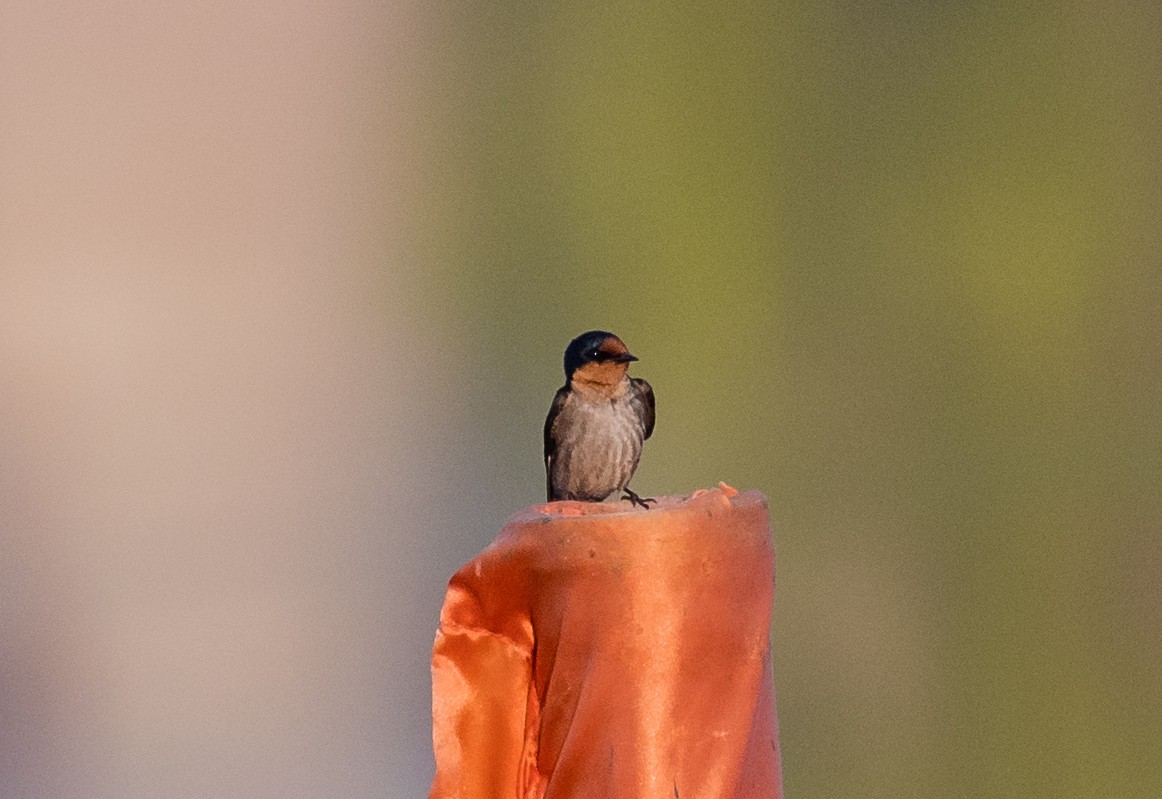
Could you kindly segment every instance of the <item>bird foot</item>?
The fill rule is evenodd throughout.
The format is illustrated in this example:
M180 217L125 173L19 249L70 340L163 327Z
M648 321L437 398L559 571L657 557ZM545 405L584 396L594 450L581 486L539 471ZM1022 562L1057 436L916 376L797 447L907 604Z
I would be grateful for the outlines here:
M624 488L624 495L621 499L631 501L631 507L636 506L640 506L644 509L649 510L649 503L655 503L658 501L654 498L643 498L630 489Z

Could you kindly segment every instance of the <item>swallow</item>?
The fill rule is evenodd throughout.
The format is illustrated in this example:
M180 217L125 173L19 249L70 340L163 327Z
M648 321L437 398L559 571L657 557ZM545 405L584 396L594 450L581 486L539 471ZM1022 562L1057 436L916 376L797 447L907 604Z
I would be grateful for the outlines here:
M544 425L544 452L548 500L575 500L599 502L616 492L623 492L632 505L647 508L653 498L642 498L627 487L638 465L644 441L652 435L655 419L654 391L646 380L628 376L628 364L638 360L615 334L603 331L590 331L577 337L568 345L564 355L565 384L556 393Z

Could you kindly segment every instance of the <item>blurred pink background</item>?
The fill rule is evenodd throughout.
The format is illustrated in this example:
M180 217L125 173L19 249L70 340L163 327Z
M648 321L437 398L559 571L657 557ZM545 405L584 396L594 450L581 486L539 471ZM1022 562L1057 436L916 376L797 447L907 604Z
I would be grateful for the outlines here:
M367 796L418 794L429 780L427 659L443 582L469 548L441 557L436 531L458 501L426 502L425 495L448 495L408 420L442 382L436 349L402 300L416 236L408 225L421 170L419 106L432 19L424 4L341 2L323 4L6 3L0 16L0 481L0 790L4 797Z

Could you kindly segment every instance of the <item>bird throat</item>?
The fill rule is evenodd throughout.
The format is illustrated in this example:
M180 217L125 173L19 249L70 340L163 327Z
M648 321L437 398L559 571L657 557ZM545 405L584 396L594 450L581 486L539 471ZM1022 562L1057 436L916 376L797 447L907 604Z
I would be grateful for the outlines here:
M627 365L623 363L607 362L603 363L589 363L577 369L573 374L571 380L571 385L573 389L583 394L593 394L606 399L614 399L625 394L628 389L628 382L625 378L627 371Z

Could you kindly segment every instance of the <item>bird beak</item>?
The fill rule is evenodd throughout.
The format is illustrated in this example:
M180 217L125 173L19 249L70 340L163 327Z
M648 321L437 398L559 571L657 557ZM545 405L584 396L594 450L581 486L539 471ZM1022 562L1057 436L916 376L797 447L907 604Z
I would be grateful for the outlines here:
M613 360L620 363L627 363L640 360L637 357L628 352L618 355Z

